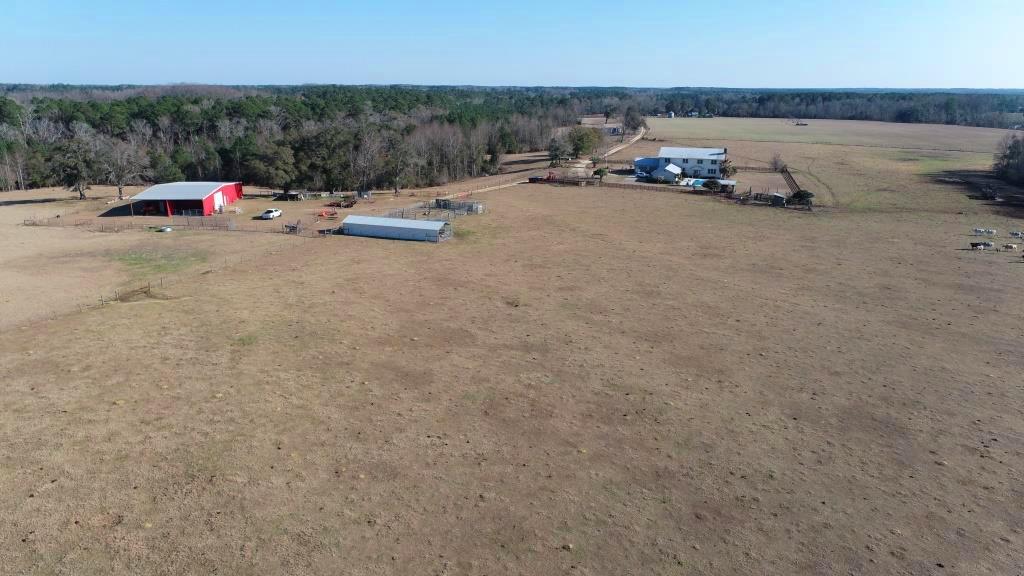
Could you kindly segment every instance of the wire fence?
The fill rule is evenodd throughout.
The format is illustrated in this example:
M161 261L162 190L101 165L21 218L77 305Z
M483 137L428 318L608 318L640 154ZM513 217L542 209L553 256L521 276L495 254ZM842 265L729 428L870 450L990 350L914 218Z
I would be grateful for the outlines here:
M442 220L451 223L456 217L471 214L482 214L484 210L484 204L480 202L458 200L447 198L437 198L433 200L419 203L414 206L394 209L386 213L386 217L391 218L433 220Z
M295 221L285 220L260 221L256 220L249 222L221 216L177 216L167 219L156 220L145 218L132 219L118 218L79 218L55 216L48 218L33 218L23 220L23 225L28 226L75 228L96 232L115 233L135 230L152 231L169 228L175 230L238 232L265 233L279 233L310 237L317 237L323 234L316 226L325 223L318 220L311 221L300 219Z
M210 260L188 270L176 273L162 274L142 279L125 282L113 288L102 289L91 296L83 295L70 303L56 306L44 315L35 319L46 319L53 320L65 314L76 311L81 312L106 306L114 303L138 301L149 298L156 299L165 299L169 296L163 291L172 287L194 282L208 274L225 271L234 267L266 261L267 258L284 253L285 247L270 247L256 251L220 257Z

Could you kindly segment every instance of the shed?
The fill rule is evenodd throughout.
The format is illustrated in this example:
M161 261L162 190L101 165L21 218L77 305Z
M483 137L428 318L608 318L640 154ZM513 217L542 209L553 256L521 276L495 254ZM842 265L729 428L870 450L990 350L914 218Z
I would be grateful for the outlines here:
M448 239L451 235L451 226L448 222L432 220L417 220L355 215L349 215L342 221L342 233L347 235L392 239L437 242Z
M657 180L669 182L675 182L682 172L681 168L673 164L668 164L663 167L658 169L651 173L651 177Z
M155 185L136 195L132 199L134 213L158 215L165 214L169 217L173 215L210 215L225 206L233 203L243 196L242 184L238 182L177 182Z
M649 175L659 167L659 159L655 157L638 157L634 159L634 169L638 176L644 176Z

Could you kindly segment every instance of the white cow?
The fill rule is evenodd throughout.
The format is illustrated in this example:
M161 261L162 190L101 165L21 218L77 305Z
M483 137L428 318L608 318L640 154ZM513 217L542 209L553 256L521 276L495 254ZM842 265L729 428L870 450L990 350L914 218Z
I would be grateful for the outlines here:
M1007 243L1002 246L1003 250L1008 251L1015 251L1018 249L1018 245L1016 244Z

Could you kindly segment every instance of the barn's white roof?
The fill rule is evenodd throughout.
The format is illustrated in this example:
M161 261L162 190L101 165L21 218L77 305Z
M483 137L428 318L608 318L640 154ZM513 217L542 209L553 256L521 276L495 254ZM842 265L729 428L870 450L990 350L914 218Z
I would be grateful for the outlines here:
M661 158L676 158L699 159L720 159L726 154L726 150L722 148L699 148L677 147L661 147L658 156Z
M147 200L201 200L212 194L218 189L225 185L233 183L227 182L175 182L155 185L136 195L132 198L134 201Z
M397 228L434 230L440 230L448 223L444 221L420 220L354 215L348 215L342 222L343 226L349 224Z

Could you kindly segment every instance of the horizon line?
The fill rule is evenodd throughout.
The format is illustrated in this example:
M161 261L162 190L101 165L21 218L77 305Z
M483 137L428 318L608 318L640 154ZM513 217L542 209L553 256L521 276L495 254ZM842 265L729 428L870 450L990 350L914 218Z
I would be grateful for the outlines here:
M900 92L912 91L927 92L1024 92L1024 88L1003 88L989 87L981 88L959 87L903 87L859 86L806 87L794 86L787 87L725 86L645 86L582 84L578 85L508 84L473 84L469 83L453 84L387 83L345 83L323 82L288 83L215 83L182 81L178 82L150 83L76 83L54 82L45 83L33 82L0 82L1 88L22 87L68 87L110 89L129 88L188 87L263 88L342 87L363 88L367 87L452 88L526 89L609 89L670 91L675 90L788 91L818 91L851 92L855 91Z

